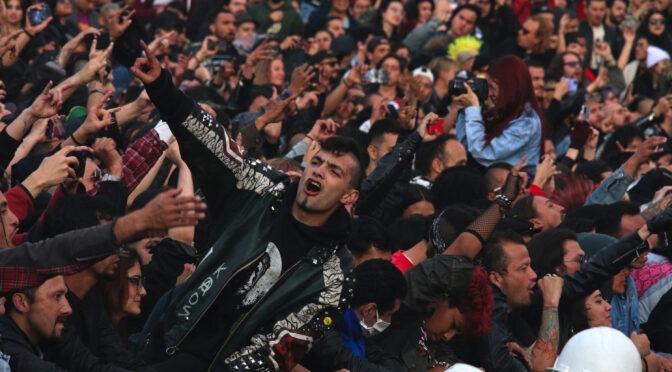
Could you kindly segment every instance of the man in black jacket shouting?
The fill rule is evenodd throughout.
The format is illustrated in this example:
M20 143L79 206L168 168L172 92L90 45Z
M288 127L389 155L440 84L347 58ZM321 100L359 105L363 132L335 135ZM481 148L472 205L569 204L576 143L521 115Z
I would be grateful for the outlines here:
M341 137L326 138L322 143L322 150L314 156L298 184L288 184L288 177L263 163L245 158L237 144L212 116L174 86L167 71L162 71L159 63L145 46L146 59L138 59L133 69L134 74L145 83L149 96L177 139L182 155L205 194L213 220L211 248L192 276L183 284L167 294L156 306L145 328L144 358L159 370L190 369L194 370L225 369L290 370L345 310L352 290L348 288L344 272L353 265L345 244L350 227L350 217L345 207L353 204L358 198L358 188L363 172L359 149L354 140ZM269 103L264 114L249 125L260 131L268 124L281 121L292 114L297 92L283 101ZM304 88L310 83L307 77Z

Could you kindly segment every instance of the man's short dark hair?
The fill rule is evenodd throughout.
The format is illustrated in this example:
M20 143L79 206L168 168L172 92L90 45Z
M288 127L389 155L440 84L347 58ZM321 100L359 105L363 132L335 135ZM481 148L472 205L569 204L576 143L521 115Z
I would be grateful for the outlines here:
M538 217L538 212L533 208L534 195L528 195L518 200L513 206L509 212L509 216L515 217L529 221L530 219Z
M362 263L354 269L355 283L353 297L350 304L354 308L372 302L377 305L379 315L384 313L393 309L397 298L401 300L405 297L407 288L405 279L399 269L390 262L382 259L372 259Z
M496 162L487 167L484 176L484 180L485 184L489 191L493 191L491 190L504 185L498 184L498 180L497 180L491 171L491 170L496 169L500 169L504 170L509 171L513 168L509 163L503 162Z
M232 12L227 9L221 8L214 12L214 13L211 18L210 23L213 24L215 23L220 13L221 14L229 14L233 16L234 16Z
M390 252L390 248L387 233L384 226L375 218L368 216L361 216L355 220L354 219L350 238L347 245L353 256L360 257L364 255L373 247L380 251L386 252Z
M87 195L72 195L61 199L45 212L43 230L43 238L49 238L67 232L75 230L100 225L100 218L110 219L122 213L115 212L114 208L109 202L105 201L100 198Z
M376 68L381 69L384 62L388 59L394 59L399 63L400 71L402 73L406 70L407 66L407 62L405 60L394 54L388 54L380 60Z
M452 13L453 16L451 17L450 26L452 26L452 20L457 14L463 10L470 10L475 13L477 17L475 22L474 25L478 24L481 17L481 13L480 8L479 9L476 5L470 4L465 4L457 7Z
M373 144L377 146L382 142L384 134L388 133L395 134L399 134L401 130L401 124L396 120L388 118L376 121L371 127L369 131L369 145Z
M376 35L376 30L369 25L363 24L364 25L359 25L349 30L349 34L352 39L355 43L365 43L370 35Z
M511 230L502 230L494 233L490 239L485 249L484 266L488 272L496 272L500 274L506 274L509 262L509 257L503 248L503 243L508 243L525 244L521 235Z
M483 178L480 172L476 169L470 166L456 166L445 169L441 172L436 179L432 188L432 196L436 210L443 209L448 205L457 204L469 204L486 198L487 192Z
M445 151L444 151L446 142L449 140L456 140L456 136L449 134L443 134L432 141L421 144L416 153L415 164L416 168L424 175L430 174L432 161L436 158L444 160Z
M571 230L563 228L552 228L537 234L528 244L528 251L530 256L532 269L536 272L538 277L542 277L547 274L556 274L555 269L564 265L564 242L568 240L577 240L576 234Z
M331 153L339 157L343 155L348 154L352 156L356 162L356 166L351 170L351 186L355 189L359 189L360 184L365 173L363 166L364 162L363 152L360 148L356 141L350 138L342 136L333 136L321 142L321 150Z
M608 0L586 0L586 7L588 7L594 2L604 2L606 6L606 1Z

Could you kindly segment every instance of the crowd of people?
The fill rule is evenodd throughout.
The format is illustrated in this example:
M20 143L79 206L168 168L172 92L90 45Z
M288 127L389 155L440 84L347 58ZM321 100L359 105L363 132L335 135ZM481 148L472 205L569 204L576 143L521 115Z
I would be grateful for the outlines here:
M672 0L124 0L0 0L0 371L465 371L651 372L672 371L672 76Z

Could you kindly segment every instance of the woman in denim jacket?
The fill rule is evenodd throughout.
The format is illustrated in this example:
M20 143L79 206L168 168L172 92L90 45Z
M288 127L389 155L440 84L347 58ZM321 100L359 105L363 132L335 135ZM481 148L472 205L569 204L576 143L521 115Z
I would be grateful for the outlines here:
M456 127L456 136L476 161L485 167L497 162L504 162L514 165L526 154L528 167L534 172L534 167L539 161L546 132L541 109L533 90L528 68L520 58L513 56L506 56L493 62L489 70L488 83L488 99L495 106L482 112L477 95L465 84L468 93L455 97L455 101L462 110L458 115Z

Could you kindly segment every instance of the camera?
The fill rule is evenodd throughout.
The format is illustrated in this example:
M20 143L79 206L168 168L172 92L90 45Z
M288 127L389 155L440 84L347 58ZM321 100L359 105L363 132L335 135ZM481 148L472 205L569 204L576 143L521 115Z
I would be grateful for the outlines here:
M34 26L39 24L43 22L47 19L52 15L51 9L49 5L45 3L41 9L34 9L29 11L29 20L30 24Z
M361 78L362 83L381 84L387 84L389 81L389 74L387 70L382 70L371 69L364 74Z
M449 95L453 97L468 93L464 84L466 83L472 90L476 95L481 103L485 102L488 96L489 89L486 79L471 77L469 78L457 77L453 80L449 82Z

